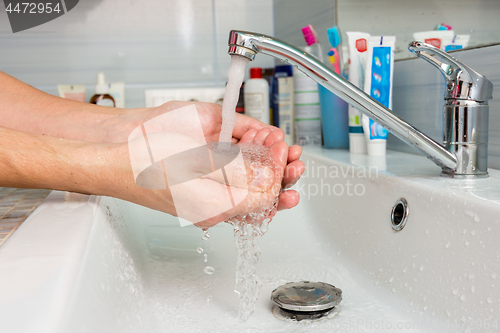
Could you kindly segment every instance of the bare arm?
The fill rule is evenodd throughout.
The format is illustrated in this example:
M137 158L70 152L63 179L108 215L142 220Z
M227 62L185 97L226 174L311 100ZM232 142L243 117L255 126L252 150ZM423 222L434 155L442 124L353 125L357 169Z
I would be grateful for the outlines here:
M100 160L100 153L90 144L84 142L67 140L21 132L3 127L0 127L0 172L0 185L13 187L47 188L85 193L92 193L97 191L93 185L97 177L96 172L99 169L95 162Z
M46 188L99 195L111 196L133 202L175 215L175 210L169 188L162 190L148 190L137 186L131 168L127 140L130 133L147 120L185 105L187 103L173 102L151 109L115 109L67 100L44 93L9 76L0 71L0 186L39 188ZM233 132L233 141L237 142L245 136L250 140L269 147L277 144L275 156L287 162L284 173L283 186L295 182L304 171L304 165L299 159L302 150L297 146L287 147L283 140L283 131L243 115L237 115L236 125ZM207 141L218 141L221 123L221 110L219 105L207 103L196 103ZM299 199L297 191L289 190L280 194L279 209L287 209L296 205Z
M0 127L0 186L26 188L44 188L89 194L110 196L137 203L148 207L175 215L175 210L169 189L161 190L147 190L136 185L132 174L128 152L127 144L92 143L42 136Z
M117 109L64 99L42 92L0 71L0 126L26 132L61 138L91 142L113 142L117 140L114 133L126 131L130 132L134 128L139 125L141 120L139 116L144 109Z

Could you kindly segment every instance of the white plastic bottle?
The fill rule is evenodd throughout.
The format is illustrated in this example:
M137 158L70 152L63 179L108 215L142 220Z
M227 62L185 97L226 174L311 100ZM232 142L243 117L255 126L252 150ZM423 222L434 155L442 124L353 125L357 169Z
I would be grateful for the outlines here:
M90 103L102 106L112 107L116 107L116 103L113 97L109 93L109 86L105 80L105 76L103 72L99 72L97 75L97 81L95 87L95 94L91 97Z
M301 71L294 67L293 69L294 87L294 119L295 143L302 146L308 145L321 146L322 142L321 113L319 96L317 83Z
M244 94L245 114L261 121L266 124L270 124L270 114L269 91L269 85L267 81L262 78L262 68L250 68L250 79L247 80L244 85Z

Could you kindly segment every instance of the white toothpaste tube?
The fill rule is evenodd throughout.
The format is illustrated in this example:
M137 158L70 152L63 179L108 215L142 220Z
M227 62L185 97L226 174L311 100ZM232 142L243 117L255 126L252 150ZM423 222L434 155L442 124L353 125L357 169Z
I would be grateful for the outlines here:
M452 40L450 44L446 45L444 50L447 52L449 51L458 50L465 48L469 45L470 35L455 35Z
M392 108L392 94L394 61L394 53L396 37L392 36L378 36L369 38L365 74L364 91L384 106L390 109ZM363 114L362 120L363 128L367 143L368 155L373 156L384 156L386 153L386 142L389 131Z
M360 89L364 89L364 79L367 54L367 47L370 34L362 32L346 32L348 37L349 57L349 81ZM348 106L349 123L349 147L351 153L366 154L366 146L361 119L361 113L357 109L350 105Z
M452 40L455 35L453 30L430 30L432 31L415 32L413 35L414 40L427 43L432 45L444 51L445 51L446 46L452 44Z

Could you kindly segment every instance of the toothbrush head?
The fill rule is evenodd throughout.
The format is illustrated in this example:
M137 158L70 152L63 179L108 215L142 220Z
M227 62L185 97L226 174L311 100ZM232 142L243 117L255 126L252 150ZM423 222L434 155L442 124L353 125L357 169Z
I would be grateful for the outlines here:
M328 38L330 43L332 47L336 48L340 43L341 45L341 37L339 28L336 26L333 27L327 30Z
M302 31L306 42L308 46L312 45L316 43L319 43L319 39L312 25L309 24L308 26L302 28Z

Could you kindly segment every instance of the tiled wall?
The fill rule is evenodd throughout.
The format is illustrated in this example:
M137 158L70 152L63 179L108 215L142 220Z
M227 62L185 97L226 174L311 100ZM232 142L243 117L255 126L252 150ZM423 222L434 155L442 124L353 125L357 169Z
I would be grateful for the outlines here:
M328 38L326 30L336 25L336 1L328 0L302 1L304 0L274 0L274 10L275 36L280 39L295 46L302 47L306 45L301 29L303 27L312 24L319 38L325 53L329 44Z
M394 75L393 111L405 120L438 142L442 142L443 111L444 99L444 78L438 70L422 59L411 59L395 62ZM500 63L499 59L500 45L455 52L452 55L479 73L486 76L494 85L493 100L489 101L489 168L500 169ZM413 149L390 134L387 148L414 153Z
M192 86L207 86L224 87L231 58L227 54L227 40L230 29L238 29L273 34L273 15L272 0L151 0L147 1L133 0L81 0L73 10L55 20L34 28L14 34L11 31L6 13L0 3L0 70L52 94L57 94L56 84L87 84L87 100L93 94L96 72L104 70L108 81L125 81L127 85L126 97L127 107L144 107L144 89L153 88ZM273 67L274 61L269 57L258 57L252 66Z

